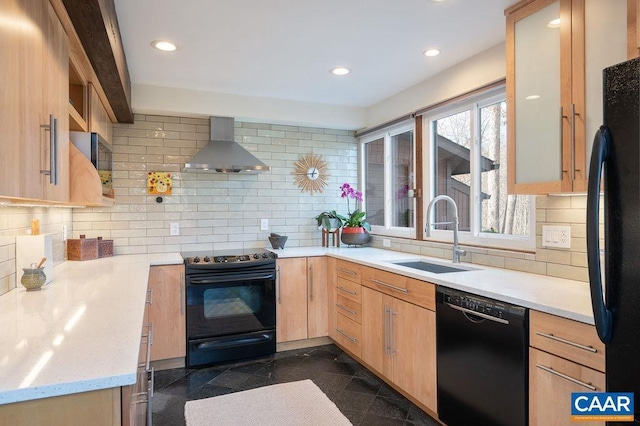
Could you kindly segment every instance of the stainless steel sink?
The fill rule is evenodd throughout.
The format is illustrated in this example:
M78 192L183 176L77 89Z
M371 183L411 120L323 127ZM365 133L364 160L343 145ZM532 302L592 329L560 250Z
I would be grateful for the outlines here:
M414 261L407 261L393 262L395 265L407 267L424 271L439 274L444 273L461 272L472 271L476 268L464 267L458 267L454 266L428 262L420 260L416 260Z

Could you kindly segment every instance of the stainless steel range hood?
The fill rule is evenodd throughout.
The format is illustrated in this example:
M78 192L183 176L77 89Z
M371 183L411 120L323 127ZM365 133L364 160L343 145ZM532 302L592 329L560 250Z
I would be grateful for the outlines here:
M265 171L269 171L270 167L266 165L252 154L234 141L234 118L218 117L210 117L210 142L196 154L189 162L184 165L183 171L205 172L218 173L243 173L247 174Z

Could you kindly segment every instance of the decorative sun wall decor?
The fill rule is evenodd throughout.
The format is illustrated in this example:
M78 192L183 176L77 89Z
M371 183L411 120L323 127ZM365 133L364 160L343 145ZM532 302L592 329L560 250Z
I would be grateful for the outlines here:
M294 163L295 169L291 174L295 176L295 183L301 188L302 192L308 191L312 196L315 191L321 193L327 184L326 180L329 176L326 171L328 166L321 156L310 153L305 155L301 156L299 160Z

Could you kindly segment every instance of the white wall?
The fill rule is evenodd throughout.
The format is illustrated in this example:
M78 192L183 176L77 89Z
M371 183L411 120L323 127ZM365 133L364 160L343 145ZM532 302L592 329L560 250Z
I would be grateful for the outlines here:
M175 88L133 84L132 89L132 109L138 114L205 117L210 116L234 117L237 121L250 122L265 122L276 124L348 130L355 130L364 127L365 108L336 105L320 104L270 98L253 97Z
M506 50L504 42L452 67L439 74L367 108L365 120L365 127L370 127L380 124L422 108L443 101L504 78L506 74Z
M238 121L254 122L348 130L356 130L374 126L411 112L477 88L506 77L505 44L499 44L437 75L367 108L311 103L287 100L234 95L148 85L132 84L132 107L137 114L167 115L172 116L205 117L209 115L235 117Z

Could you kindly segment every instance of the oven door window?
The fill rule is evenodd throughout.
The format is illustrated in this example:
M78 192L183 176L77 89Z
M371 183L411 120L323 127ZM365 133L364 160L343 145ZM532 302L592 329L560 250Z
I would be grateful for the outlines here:
M217 336L256 331L275 328L275 303L274 280L270 279L263 280L251 280L233 283L187 286L187 333L190 338Z
M204 317L208 320L217 319L236 316L253 315L259 314L262 309L262 301L264 293L258 284L249 286L222 288L217 288L205 290L203 298L204 304Z

